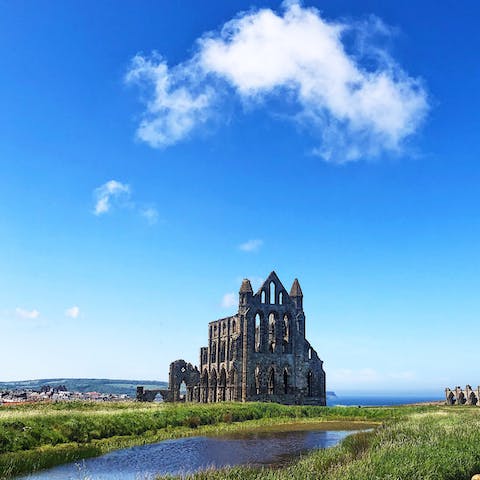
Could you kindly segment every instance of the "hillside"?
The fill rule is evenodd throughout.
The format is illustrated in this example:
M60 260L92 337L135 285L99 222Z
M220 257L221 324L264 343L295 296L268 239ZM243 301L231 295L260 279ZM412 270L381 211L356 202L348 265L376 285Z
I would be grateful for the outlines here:
M53 379L42 379L6 382L0 382L0 390L26 389L39 390L41 386L48 385L52 386L65 385L69 391L88 392L95 391L101 393L124 394L135 397L137 385L142 385L149 389L161 389L168 388L168 382L145 380L128 380L96 379L64 378L55 378Z
M147 380L134 380L92 379L70 378L55 378L53 379L45 379L27 380L7 382L0 382L0 390L28 389L35 390L39 390L42 386L47 385L53 386L65 385L68 391L89 392L94 391L100 393L122 394L126 394L133 398L135 397L137 385L141 385L149 389L164 389L168 388L168 382ZM327 397L336 397L335 391L327 391Z

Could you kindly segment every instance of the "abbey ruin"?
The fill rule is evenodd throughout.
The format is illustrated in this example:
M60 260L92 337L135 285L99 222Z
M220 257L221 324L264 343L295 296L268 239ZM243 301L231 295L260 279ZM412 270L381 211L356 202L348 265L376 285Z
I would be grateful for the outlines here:
M322 361L305 337L305 317L303 309L303 293L296 278L289 294L273 271L255 294L249 280L243 280L239 293L238 311L235 315L210 322L208 328L208 345L200 349L199 368L180 359L170 364L169 389L161 392L165 401L181 401L206 403L225 401L268 401L290 404L326 405L325 374ZM141 389L138 396L139 400L149 394ZM181 393L181 384L185 384L186 394Z

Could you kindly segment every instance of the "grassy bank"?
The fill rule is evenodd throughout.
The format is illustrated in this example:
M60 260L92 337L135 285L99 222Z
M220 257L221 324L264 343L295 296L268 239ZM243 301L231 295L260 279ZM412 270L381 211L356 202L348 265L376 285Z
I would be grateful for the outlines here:
M415 407L403 407L400 415L392 410L384 409L395 414L380 427L370 432L361 432L348 437L338 446L330 449L312 452L289 467L277 470L240 467L225 470L205 472L187 477L191 480L238 480L251 480L255 479L270 480L306 480L310 479L339 480L469 480L474 473L480 473L480 409L476 407L433 407L419 412Z
M349 422L379 422L389 419L400 418L406 414L402 409L379 409L339 408L288 406L260 403L242 404L188 405L167 405L128 403L78 403L42 404L0 408L0 479L72 461L102 454L115 449L183 436L202 434L214 434L282 422L315 421L342 421L346 427Z
M266 403L198 405L167 405L128 403L92 403L31 404L30 405L0 408L0 479L106 453L115 449L192 435L211 435L260 428L264 429L270 425L319 422L328 429L353 429L362 426L379 426L374 431L360 433L347 438L342 444L331 449L313 452L287 468L272 470L241 467L192 475L192 479L283 479L370 480L379 479L398 480L469 479L472 473L480 472L480 409L465 407L413 406L377 408L284 406Z

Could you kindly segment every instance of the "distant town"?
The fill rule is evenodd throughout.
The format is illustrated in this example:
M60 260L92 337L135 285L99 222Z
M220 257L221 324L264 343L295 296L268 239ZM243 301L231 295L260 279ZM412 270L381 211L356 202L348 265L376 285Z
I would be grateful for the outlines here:
M162 381L122 379L90 379L68 378L46 378L48 379L27 380L8 382L0 382L0 405L9 405L18 403L48 401L46 402L71 401L123 401L135 399L136 385L143 384L153 389L166 387L167 383Z
M28 389L22 389L4 390L0 392L0 404L9 405L23 403L29 403L45 401L55 402L64 401L126 401L132 399L126 394L107 394L94 391L90 392L69 391L65 385L60 385L56 387L45 385L38 390Z

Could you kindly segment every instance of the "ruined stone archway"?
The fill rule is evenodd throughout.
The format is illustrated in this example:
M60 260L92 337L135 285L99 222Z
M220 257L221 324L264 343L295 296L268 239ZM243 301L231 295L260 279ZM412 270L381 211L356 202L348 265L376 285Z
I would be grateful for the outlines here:
M169 383L169 390L171 399L175 402L182 401L194 401L194 389L200 380L199 370L183 360L178 360L170 364ZM184 383L186 388L185 398L181 396L180 389L182 383Z

